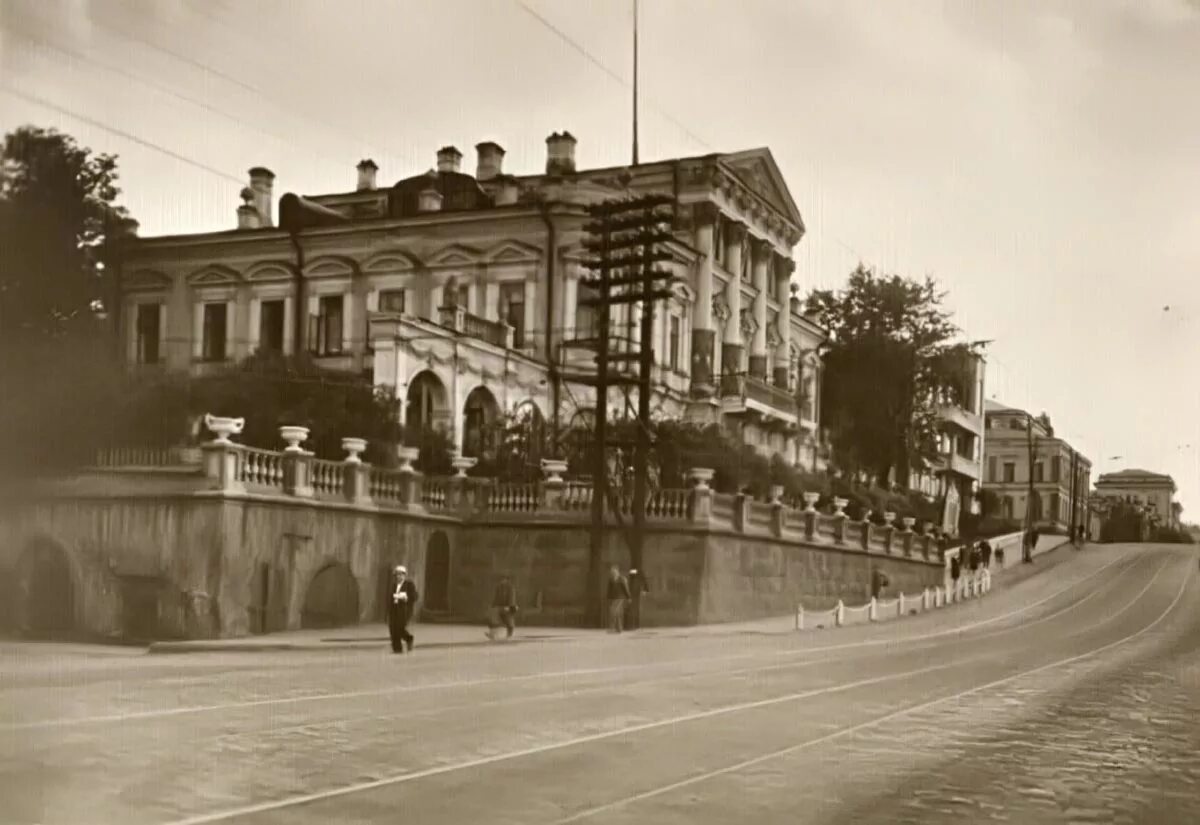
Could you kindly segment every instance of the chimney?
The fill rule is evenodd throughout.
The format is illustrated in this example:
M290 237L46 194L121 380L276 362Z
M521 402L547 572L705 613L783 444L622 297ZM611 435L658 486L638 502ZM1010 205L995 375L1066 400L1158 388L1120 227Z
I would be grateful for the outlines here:
M477 144L476 148L478 157L476 177L477 181L485 181L493 179L502 174L502 164L505 151L496 143L488 141Z
M274 172L262 167L256 167L249 170L250 182L250 188L254 195L254 204L259 214L260 226L265 227L273 227L273 182L275 178Z
M509 175L497 175L495 181L499 184L499 188L495 192L495 205L502 206L516 204L519 198L519 187L516 177Z
M257 229L261 227L260 215L254 204L255 194L254 190L249 187L244 187L240 192L243 204L237 208L238 230Z
M440 211L442 207L443 197L441 193L436 187L436 173L431 171L427 178L427 185L418 193L418 211L422 213Z
M376 189L376 173L378 168L374 161L370 159L361 160L357 167L358 174L357 191L367 191Z
M575 148L577 141L568 131L560 134L556 132L551 134L546 140L547 146L546 174L553 175L573 174L575 170Z
M448 172L456 173L460 171L460 166L462 155L456 147L452 146L447 146L439 150L437 154L437 170L439 173Z

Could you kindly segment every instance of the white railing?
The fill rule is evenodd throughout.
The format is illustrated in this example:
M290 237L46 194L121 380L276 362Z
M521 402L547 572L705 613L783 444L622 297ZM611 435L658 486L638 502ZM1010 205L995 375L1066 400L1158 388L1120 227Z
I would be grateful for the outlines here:
M925 588L921 593L913 595L901 593L895 598L887 600L872 599L864 605L848 606L840 599L834 608L820 611L805 611L802 604L797 605L795 619L795 630L804 630L808 626L824 627L829 624L835 627L891 620L915 613L926 612L968 599L979 597L991 591L991 572L985 569L972 576L961 577L948 589L943 587Z
M399 501L402 497L402 485L405 474L396 470L377 468L372 467L370 471L368 486L369 495L374 500L394 502Z
M317 495L330 496L339 496L343 493L344 481L344 463L320 459L315 459L312 463L312 488Z
M282 489L284 480L283 453L249 447L241 447L238 465L237 480L243 483L257 486Z

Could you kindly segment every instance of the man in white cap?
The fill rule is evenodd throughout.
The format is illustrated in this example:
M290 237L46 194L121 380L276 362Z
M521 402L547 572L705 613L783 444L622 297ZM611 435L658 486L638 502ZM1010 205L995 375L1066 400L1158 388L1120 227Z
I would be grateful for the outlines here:
M406 645L408 652L412 651L414 638L407 628L419 597L416 586L408 577L407 567L398 564L394 569L394 582L389 609L388 620L392 649L394 653L404 653Z

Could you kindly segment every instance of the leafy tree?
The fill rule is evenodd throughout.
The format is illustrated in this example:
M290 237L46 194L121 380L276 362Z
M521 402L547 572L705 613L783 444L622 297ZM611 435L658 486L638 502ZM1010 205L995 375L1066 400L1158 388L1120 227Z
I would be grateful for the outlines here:
M115 308L111 293L113 285L109 274L117 266L121 239L133 233L136 224L115 201L118 194L116 156L93 153L66 134L27 125L5 136L0 162L0 341L8 346L31 339L39 341L72 333L94 335L98 313Z
M906 484L910 470L924 468L938 453L938 422L935 409L942 398L958 404L968 391L962 378L965 359L977 351L976 345L953 343L960 332L942 306L944 295L931 278L920 282L894 275L881 277L859 264L843 291L817 290L808 295L807 309L830 333L824 353L824 383L822 395L822 420L830 426L840 464L853 474L866 469L884 487L892 476Z

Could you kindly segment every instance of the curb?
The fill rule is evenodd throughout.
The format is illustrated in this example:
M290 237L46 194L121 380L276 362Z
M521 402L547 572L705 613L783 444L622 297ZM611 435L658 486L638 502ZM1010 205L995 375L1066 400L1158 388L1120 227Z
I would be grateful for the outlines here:
M390 640L386 637L365 639L357 641L346 640L309 643L285 642L208 642L198 641L176 642L153 642L147 648L146 653L156 655L176 655L196 653L245 653L278 652L387 649ZM418 643L417 647L421 649L434 649L480 647L492 647L502 645L536 644L554 642L573 641L575 637L563 636L536 636L506 640L452 641Z

